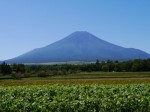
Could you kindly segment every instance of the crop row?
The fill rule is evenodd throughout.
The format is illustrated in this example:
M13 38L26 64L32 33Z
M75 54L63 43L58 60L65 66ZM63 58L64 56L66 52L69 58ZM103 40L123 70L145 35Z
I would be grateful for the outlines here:
M75 84L77 85L71 84L62 85L60 84L53 84L55 85L33 86L24 86L0 87L0 112L6 112L4 111L13 112L28 112L32 111L37 112L149 112L150 110L150 84L140 84L120 85L122 84L114 85L106 85L90 84Z
M139 84L143 83L146 84L150 84L150 78L106 78L102 79L103 78L99 79L54 79L56 80L52 79L52 80L41 79L37 80L39 79L34 80L30 79L32 80L0 80L0 86L20 86L35 85L40 85L55 84L64 84L62 85L67 84L102 84L106 85L111 84L109 85L114 84Z

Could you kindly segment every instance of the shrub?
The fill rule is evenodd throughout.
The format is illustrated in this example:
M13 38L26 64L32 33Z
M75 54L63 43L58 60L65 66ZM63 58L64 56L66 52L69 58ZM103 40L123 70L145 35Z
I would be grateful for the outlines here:
M31 76L31 73L24 73L24 77L27 78Z
M40 77L45 77L49 76L48 72L44 71L39 71L41 72L38 72L37 76Z
M12 72L11 75L13 79L17 79L18 80L22 78L24 76L20 73Z

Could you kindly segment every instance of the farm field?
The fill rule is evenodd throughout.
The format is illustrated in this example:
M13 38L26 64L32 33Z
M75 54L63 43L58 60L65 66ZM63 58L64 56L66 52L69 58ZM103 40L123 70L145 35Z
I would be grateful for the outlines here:
M45 79L30 79L14 80L0 80L0 86L19 86L34 85L40 85L55 84L65 84L63 85L68 84L101 84L105 85L118 84L150 84L150 78L113 78L97 79L53 79L49 80L51 79L47 79L43 78Z
M115 85L87 84L65 84L67 85L59 84L54 84L52 85L46 85L40 86L36 85L32 86L22 86L0 87L0 111L2 112L9 111L14 112L18 111L29 112L33 111L36 112L69 112L149 112L150 110L150 84L124 84L126 85L119 84Z
M95 79L99 78L97 79L106 78L150 78L150 72L79 72L81 73L76 73L64 75L57 75L46 77L39 77L35 74L33 77L31 73L31 77L25 78L21 78L24 79L34 79L32 80L37 79ZM9 75L0 75L0 80L6 79L10 79L13 78Z
M19 80L17 80L11 79L11 76L1 76L0 79L0 85L3 86L8 86L31 85L39 85L52 84L56 84L60 83L62 84L75 83L79 84L86 83L94 84L92 83L105 84L126 84L139 83L137 84L146 83L150 83L150 72L83 72L74 74L66 75L60 75L45 77L34 77L22 78Z
M6 112L4 111L13 112L42 112L40 111L47 112L149 112L150 110L150 73L148 72L137 73L133 72L124 73L124 72L120 73L106 72L83 72L75 74L58 76L44 77L36 77L22 78L19 80L15 80L10 77L7 80L7 76L0 79L0 112Z
M60 76L62 75L51 77L53 79L92 79L93 77L93 79L97 78L95 79L100 78L143 78L147 77L145 78L150 78L150 72L83 72L79 73L66 75Z

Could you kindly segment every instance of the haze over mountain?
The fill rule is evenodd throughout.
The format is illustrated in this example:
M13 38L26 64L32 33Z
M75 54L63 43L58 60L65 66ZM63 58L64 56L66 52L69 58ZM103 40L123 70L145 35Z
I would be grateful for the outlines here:
M150 58L150 54L140 50L132 48L126 48L119 46L113 44L105 41L85 31L78 31L71 34L65 38L49 45L42 48L35 49L22 55L12 59L8 60L6 60L6 62L11 63L38 63L57 62L77 61L94 61L98 59L99 60L121 60L140 59L138 58L143 59Z

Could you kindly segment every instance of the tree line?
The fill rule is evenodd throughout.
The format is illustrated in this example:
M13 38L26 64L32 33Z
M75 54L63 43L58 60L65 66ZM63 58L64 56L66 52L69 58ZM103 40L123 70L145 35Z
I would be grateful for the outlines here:
M150 71L150 59L143 59L145 60L139 59L135 59L137 60L121 61L123 62L115 61L110 61L112 60L105 61L101 61L97 60L95 63L83 64L64 64L46 65L32 65L16 64L12 64L10 65L4 62L0 64L0 73L1 75L12 74L26 74L26 76L30 75L31 74L37 74L38 76L55 75L63 75L70 74L78 72L91 72L95 71L112 72L137 72Z

